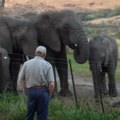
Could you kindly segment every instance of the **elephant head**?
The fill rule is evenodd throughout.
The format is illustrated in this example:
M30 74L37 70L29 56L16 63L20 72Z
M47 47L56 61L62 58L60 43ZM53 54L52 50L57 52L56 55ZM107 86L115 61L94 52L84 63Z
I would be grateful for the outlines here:
M104 33L99 34L101 35L97 35L96 38L95 36L93 40L90 40L90 45L89 43L90 49L90 55L89 60L91 65L92 64L97 63L99 65L99 69L100 71L101 67L100 65L104 65L104 67L107 67L112 59L112 61L116 61L118 59L117 55L118 57L118 48L116 43L114 39L109 36L104 34ZM113 60L114 59L116 60Z
M37 33L34 27L29 20L26 19L21 17L12 17L2 16L4 17L0 17L1 25L2 25L4 29L3 29L6 34L2 35L0 41L0 45L1 43L2 47L6 48L8 51L8 53L13 53L22 54L29 55L27 56L32 55L33 57L34 53L34 52L37 46ZM0 30L0 33L2 33L2 30ZM6 39L7 38L9 39Z
M105 52L103 51L105 50L104 45L100 45L102 44L102 40L101 42L100 37L95 37L94 40L90 40L90 46L89 44L90 48L90 54L89 59L90 67L91 71L93 68L93 71L97 69L97 71L101 71L102 70L102 66L101 66L103 61L104 61L105 56Z
M75 60L79 63L83 63L87 60L89 55L89 51L88 42L84 31L81 25L79 17L72 11L66 10L64 10L59 12L55 11L50 11L44 12L40 14L36 17L36 20L33 20L35 23L38 33L38 41L42 42L43 43L48 47L54 51L58 52L61 51L62 47L62 45L67 45L74 50L74 56ZM32 18L35 19L35 17ZM30 17L29 15L28 17Z

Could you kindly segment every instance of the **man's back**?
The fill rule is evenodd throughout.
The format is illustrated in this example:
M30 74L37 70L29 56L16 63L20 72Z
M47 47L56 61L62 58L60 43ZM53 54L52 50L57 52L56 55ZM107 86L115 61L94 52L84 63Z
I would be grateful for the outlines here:
M26 62L25 62L24 66L25 65L24 69L25 71L25 77L24 75L26 82L26 87L29 88L35 86L48 86L48 82L53 79L53 77L51 73L49 73L52 68L51 64L44 60L43 58L36 56L36 57Z

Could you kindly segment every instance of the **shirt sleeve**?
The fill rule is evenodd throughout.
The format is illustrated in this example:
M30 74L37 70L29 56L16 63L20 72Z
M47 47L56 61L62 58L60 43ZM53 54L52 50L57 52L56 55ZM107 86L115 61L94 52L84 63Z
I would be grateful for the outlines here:
M52 66L50 66L50 67L47 74L47 78L48 82L52 82L53 81L54 83L54 75Z
M25 80L25 73L26 67L25 63L24 63L18 75L18 81Z

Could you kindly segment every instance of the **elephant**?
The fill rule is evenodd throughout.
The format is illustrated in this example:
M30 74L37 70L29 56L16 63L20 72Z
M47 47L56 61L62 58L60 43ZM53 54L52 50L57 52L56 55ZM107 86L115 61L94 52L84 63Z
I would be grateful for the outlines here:
M34 26L31 22L31 21L25 18L18 16L14 17L6 16L0 16L0 46L8 52L8 55L10 59L9 66L10 76L12 83L12 91L18 92L16 87L17 83L17 78L20 66L25 60L25 56L29 56L30 57L34 55L34 52L37 46L38 46L37 39L37 34L36 30Z
M4 92L8 89L8 85L9 85L11 81L10 80L9 66L10 60L8 54L8 53L4 48L0 47L0 92Z
M104 33L101 33L97 35L91 40L90 40L89 44L90 50L90 55L89 59L90 69L92 73L94 89L95 93L95 98L99 97L99 95L108 95L112 97L116 97L117 96L117 92L115 78L115 74L117 65L118 55L118 47L115 39L111 37L111 36ZM107 87L105 79L105 77L106 73L108 76L108 87ZM106 89L108 88L109 90Z
M82 64L86 62L88 60L89 56L89 45L87 37L84 30L83 29L79 16L72 11L70 10L52 11L46 11L39 14L31 13L24 14L23 17L25 17L31 20L33 23L37 31L38 35L38 43L39 45L43 45L47 47L47 51L48 51L47 55L47 59L52 65L54 64L57 70L60 80L60 84L61 90L59 91L59 95L64 96L71 96L72 94L73 93L69 90L68 75L68 66L67 57L66 46L68 45L73 51L74 57L77 63Z

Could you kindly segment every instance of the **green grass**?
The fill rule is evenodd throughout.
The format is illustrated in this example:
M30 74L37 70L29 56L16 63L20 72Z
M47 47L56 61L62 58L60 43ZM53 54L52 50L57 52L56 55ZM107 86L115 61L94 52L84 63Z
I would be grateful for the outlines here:
M88 61L86 63L82 64L80 64L76 63L76 62L72 56L74 55L70 54L69 53L68 58L71 62L72 66L73 73L74 72L78 73L82 76L85 77L89 77L90 75L90 73Z
M104 9L96 11L91 11L85 12L87 11L83 12L78 12L79 17L80 15L81 20L85 21L90 20L96 19L99 18L106 18L115 16L119 16L120 14L120 7L118 7L112 10L110 9Z
M69 104L69 100L67 100L67 104L64 103L62 99L58 98L60 99L53 99L51 100L49 105L48 120L108 120L106 119L113 120L120 120L120 111L117 109L112 108L108 106L108 107L104 113L101 112L100 104L96 103L94 99L87 99L81 98L79 102L80 102L80 105L78 109L75 105L73 105ZM0 101L1 107L0 105L0 110L6 106L7 106L7 108L2 110L3 111L0 111L0 120L23 120L25 116L26 110L26 96L22 95L18 96L16 96L12 94L1 94ZM2 104L3 103L4 101L4 104ZM6 98L7 96L7 100ZM36 120L35 118L34 120ZM65 102L65 99L64 100ZM6 110L7 109L7 112Z
M8 93L3 93L5 94L0 94L0 120L23 120L24 116L25 116L26 108L26 96L23 95L19 96L18 96L14 94Z

